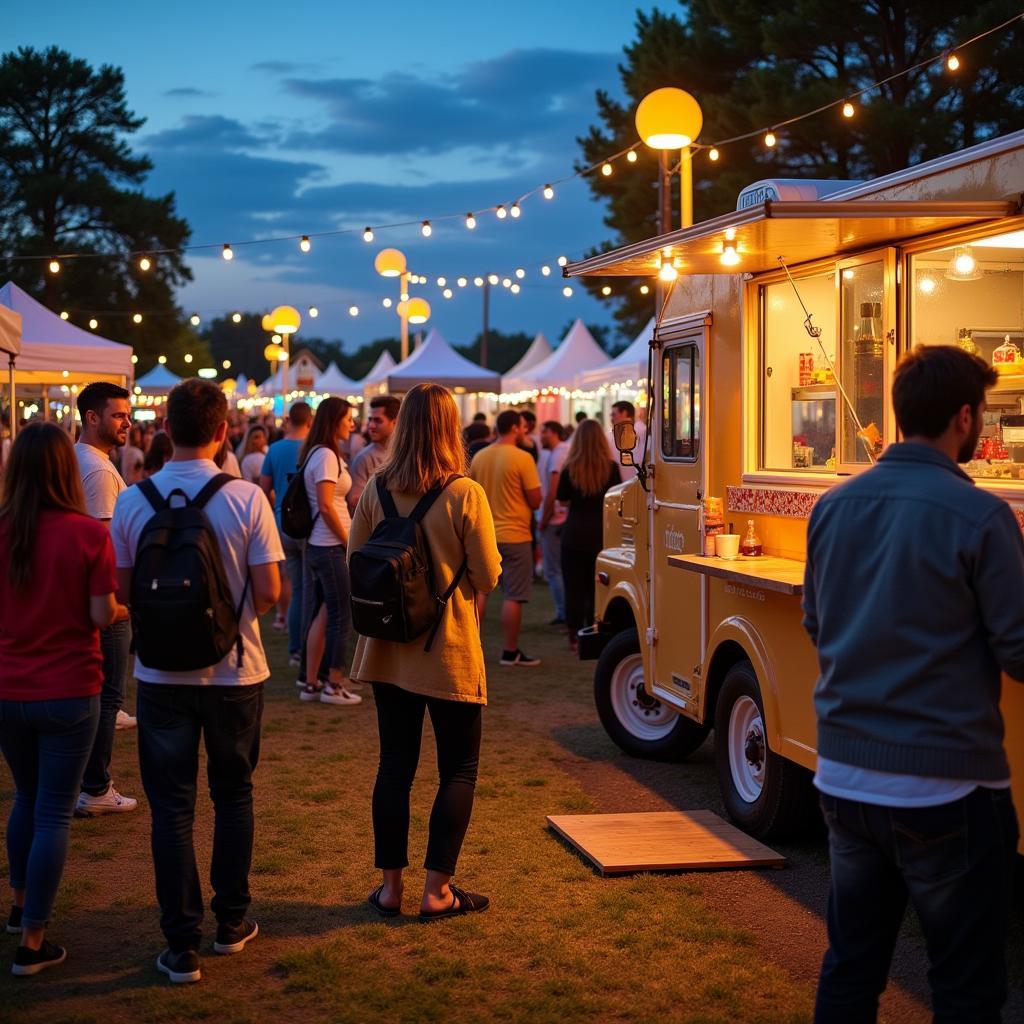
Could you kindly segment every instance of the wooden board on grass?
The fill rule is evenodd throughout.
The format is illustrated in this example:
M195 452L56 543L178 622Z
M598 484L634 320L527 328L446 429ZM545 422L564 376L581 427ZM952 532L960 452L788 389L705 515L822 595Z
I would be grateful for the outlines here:
M785 866L785 858L708 810L547 816L549 827L594 863L603 875L648 871L727 869Z

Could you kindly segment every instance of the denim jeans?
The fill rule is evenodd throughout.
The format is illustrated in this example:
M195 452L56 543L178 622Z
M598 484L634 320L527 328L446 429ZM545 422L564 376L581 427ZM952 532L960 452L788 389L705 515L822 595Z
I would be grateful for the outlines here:
M935 1024L987 1024L1000 1021L1007 990L1005 952L1018 828L1010 791L978 788L961 800L928 808L889 808L821 795L821 805L828 824L832 879L828 910L829 947L822 965L814 1018L817 1024L858 1024L876 1021L879 995L884 990L895 944L908 900L913 904L925 936L930 962L929 977Z
M326 605L327 614L326 637L324 653L315 678L328 679L329 669L344 670L346 648L351 627L350 582L345 545L319 546L307 543L304 564L304 613L303 646L300 658L299 678L307 678L306 649L305 638L314 619L322 605Z
M203 915L202 895L193 842L200 737L205 743L209 789L215 812L210 879L214 894L210 907L219 923L235 924L242 920L250 904L249 877L254 835L252 775L259 758L261 720L264 700L263 685L230 686L139 683L138 700L138 739L142 781L152 814L151 842L162 930L172 951L199 948Z
M26 891L22 922L25 927L47 928L66 859L70 824L86 762L95 739L100 712L100 696L32 701L0 700L0 747L15 782L15 795L8 822L6 842L11 888Z
M100 642L103 661L103 681L100 699L100 718L95 741L83 775L82 791L94 796L100 796L106 793L112 783L109 771L112 756L117 714L124 702L130 660L131 634L130 620L125 620L100 631Z
M280 537L285 557L285 566L292 593L287 619L289 654L298 654L302 647L303 605L304 592L303 579L303 564L306 541L292 538L280 530Z
M557 617L564 620L566 616L565 593L561 563L561 538L562 524L545 526L540 532L540 545L544 575L551 591L555 606Z

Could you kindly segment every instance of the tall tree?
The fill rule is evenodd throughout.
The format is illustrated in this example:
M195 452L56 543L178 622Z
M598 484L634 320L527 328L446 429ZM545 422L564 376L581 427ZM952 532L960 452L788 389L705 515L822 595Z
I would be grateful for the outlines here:
M620 74L628 102L619 103L604 91L596 94L599 121L580 142L585 166L637 141L634 119L637 104L650 91L667 85L683 88L697 96L705 117L699 142L709 143L777 123L843 97L900 72L1012 16L1020 9L1016 0L984 0L971 6L951 0L907 0L897 3L806 0L681 0L679 14L655 11L637 14L635 40L625 48ZM1019 58L1024 38L1024 25L1018 23L962 51L960 71L950 74L941 61L914 70L855 101L856 116L846 120L836 108L778 131L778 146L768 150L759 137L725 146L715 164L701 151L694 159L695 217L699 220L733 209L740 188L763 177L867 178L883 174L1024 126L1024 67ZM614 233L594 251L657 235L657 155L641 146L636 164L625 165L610 177L590 175L591 191L607 203L606 225ZM626 333L638 332L653 311L653 294L640 296L637 281L612 282L615 317ZM605 281L594 279L585 284L597 298ZM676 181L673 209L680 208Z
M175 212L174 194L149 197L141 190L152 164L147 157L134 154L125 139L145 123L127 108L123 71L106 64L97 69L56 46L41 51L26 47L0 55L0 266L4 274L54 310L68 310L73 321L83 326L95 316L101 333L134 346L143 364L153 363L160 353L173 357L195 349L197 339L185 328L172 289L192 278L178 251L189 240L190 228ZM46 260L14 260L11 256L44 256L66 253L83 254L80 258L62 259L59 273L49 274ZM152 268L144 272L130 252L173 251L151 256ZM87 257L98 252L124 252L121 258ZM129 309L143 313L142 324L133 323Z

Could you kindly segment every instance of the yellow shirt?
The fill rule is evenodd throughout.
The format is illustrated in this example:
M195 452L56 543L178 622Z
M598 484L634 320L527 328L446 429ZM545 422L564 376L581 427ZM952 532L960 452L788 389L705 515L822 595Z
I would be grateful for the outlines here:
M494 522L497 543L519 543L531 541L531 529L532 511L526 500L526 492L541 487L535 463L528 453L512 444L506 444L498 441L475 453L470 468L470 477L482 486L488 498Z

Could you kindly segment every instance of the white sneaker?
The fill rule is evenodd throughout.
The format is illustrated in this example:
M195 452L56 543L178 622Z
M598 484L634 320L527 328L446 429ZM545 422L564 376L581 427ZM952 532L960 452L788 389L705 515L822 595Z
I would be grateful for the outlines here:
M73 814L77 817L90 817L114 813L134 811L138 805L138 800L134 798L123 796L111 785L107 792L101 796L93 796L81 791Z
M290 655L288 664L292 667L298 667L301 662L300 655L297 653Z
M343 686L336 687L328 684L323 687L319 697L321 702L337 705L356 705L362 703L362 697L357 694L351 693Z
M117 712L115 728L117 731L133 729L137 727L137 719L126 712L122 709Z

